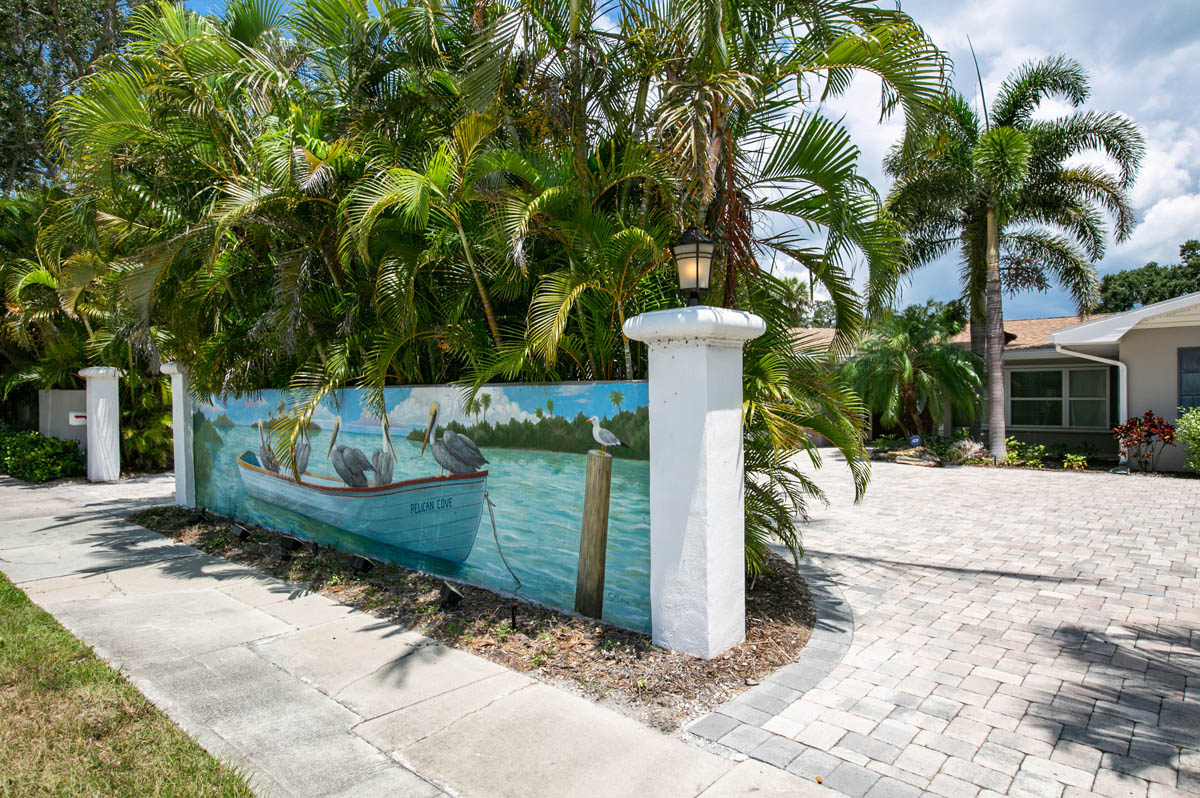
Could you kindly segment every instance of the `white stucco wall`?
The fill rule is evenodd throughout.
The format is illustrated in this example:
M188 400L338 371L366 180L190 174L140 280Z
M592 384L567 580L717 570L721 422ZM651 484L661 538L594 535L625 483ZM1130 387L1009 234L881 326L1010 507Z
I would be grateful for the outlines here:
M82 390L51 390L38 392L39 404L39 432L43 435L56 438L77 440L84 450L87 446L87 429L85 425L72 426L67 418L71 412L86 413L86 392Z
M1139 416L1149 409L1172 423L1178 418L1178 350L1183 347L1200 347L1200 326L1184 326L1175 328L1135 329L1127 333L1120 342L1120 359L1127 364L1129 385L1129 416ZM1167 448L1160 461L1160 470L1182 470L1185 466L1185 451L1183 445Z

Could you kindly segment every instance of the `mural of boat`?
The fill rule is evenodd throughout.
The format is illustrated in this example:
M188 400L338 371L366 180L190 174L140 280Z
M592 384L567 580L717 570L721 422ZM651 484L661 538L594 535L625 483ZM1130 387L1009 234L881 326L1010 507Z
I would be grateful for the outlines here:
M441 477L434 476L363 488L347 487L339 478L305 472L302 482L262 468L256 455L248 449L237 459L238 471L247 493L261 501L291 510L339 529L389 545L456 563L464 563L473 548L485 503L487 471Z

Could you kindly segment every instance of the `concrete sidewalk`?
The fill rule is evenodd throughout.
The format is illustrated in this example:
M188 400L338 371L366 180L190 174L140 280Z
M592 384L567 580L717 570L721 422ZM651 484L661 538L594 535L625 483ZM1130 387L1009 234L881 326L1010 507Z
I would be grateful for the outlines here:
M833 795L817 785L753 760L735 762L659 733L583 699L346 606L180 544L121 519L137 506L172 502L172 481L154 477L106 486L80 485L40 488L0 476L0 570L109 662L123 669L135 685L214 755L244 768L260 794L287 796L459 795L468 796L652 796Z

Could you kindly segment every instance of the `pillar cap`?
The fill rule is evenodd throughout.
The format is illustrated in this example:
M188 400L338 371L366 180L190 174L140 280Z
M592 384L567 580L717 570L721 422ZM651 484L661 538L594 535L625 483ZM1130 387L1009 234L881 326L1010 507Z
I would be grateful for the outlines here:
M668 341L689 342L707 342L722 345L738 345L762 335L766 328L765 322L761 317L748 312L709 306L691 306L643 313L627 320L623 327L624 334L634 340L650 343L659 343Z
M86 379L99 378L105 378L118 379L124 375L124 372L119 368L108 366L87 367L78 372L78 375Z
M179 363L175 361L171 361L160 364L160 371L161 373L173 376L186 374L185 368Z

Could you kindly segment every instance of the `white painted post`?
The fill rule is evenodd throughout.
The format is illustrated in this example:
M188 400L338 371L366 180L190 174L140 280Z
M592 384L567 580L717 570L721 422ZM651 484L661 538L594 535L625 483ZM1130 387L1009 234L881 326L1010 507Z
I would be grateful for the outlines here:
M171 376L172 413L175 491L176 505L183 507L195 507L195 483L193 449L193 415L190 391L190 380L183 366L175 361L161 364L160 371Z
M713 658L745 638L744 522L742 396L742 344L764 333L765 322L753 314L721 308L698 306L642 314L627 321L623 329L628 338L649 343L650 496L651 528L651 604L653 641L658 645L704 658Z
M119 378L124 375L120 369L113 367L88 367L78 373L86 380L87 446L87 479L92 482L114 482L120 480L120 439Z

